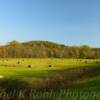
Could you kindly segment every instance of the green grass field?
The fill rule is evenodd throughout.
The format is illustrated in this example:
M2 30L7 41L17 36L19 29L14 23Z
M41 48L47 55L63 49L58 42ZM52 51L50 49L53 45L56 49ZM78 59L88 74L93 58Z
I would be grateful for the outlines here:
M100 81L100 60L98 59L89 59L91 60L85 59L53 59L55 58L47 59L26 59L22 58L18 59L12 59L8 58L10 59L0 59L0 87L1 91L5 89L7 94L10 90L16 90L15 96L17 95L18 98L18 95L18 91L26 89L27 90L26 92L25 97L21 96L19 96L19 98L22 98L26 100L66 100L100 100L100 85L99 87ZM28 94L31 89L36 90L34 93L36 94L36 98L35 96L33 97L34 99L31 98L32 96L29 99L29 95L27 95L27 91L28 91ZM21 91L22 95L24 92L22 93ZM48 93L48 94L45 93L49 92ZM31 68L28 67L30 66ZM87 95L89 96L84 96ZM42 93L42 97L41 95Z

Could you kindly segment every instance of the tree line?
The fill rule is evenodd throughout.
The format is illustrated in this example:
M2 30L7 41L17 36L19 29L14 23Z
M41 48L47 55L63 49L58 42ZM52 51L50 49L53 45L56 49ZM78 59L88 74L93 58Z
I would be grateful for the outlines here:
M17 41L13 41L8 43L4 46L0 46L0 58L78 58L89 59L93 59L100 58L100 48L92 48L86 45L80 46L68 46L55 43L47 41L35 41L25 42L21 43Z

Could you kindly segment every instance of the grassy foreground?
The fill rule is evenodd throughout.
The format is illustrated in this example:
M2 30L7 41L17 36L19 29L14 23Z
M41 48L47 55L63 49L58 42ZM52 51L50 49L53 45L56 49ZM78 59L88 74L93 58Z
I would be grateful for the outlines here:
M0 94L1 98L7 98L4 100L10 100L11 98L15 100L21 99L30 100L75 100L100 100L100 85L99 87L100 81L100 60L96 59L87 60L87 59L42 59L23 59L19 58L21 59L0 59Z

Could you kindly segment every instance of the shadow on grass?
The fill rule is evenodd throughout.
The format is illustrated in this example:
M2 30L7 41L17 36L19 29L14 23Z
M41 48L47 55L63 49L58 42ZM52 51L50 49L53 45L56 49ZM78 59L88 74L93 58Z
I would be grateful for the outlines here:
M68 87L74 84L81 79L84 79L92 77L99 75L100 75L100 64L96 64L98 65L90 67L85 67L77 68L69 69L61 70L54 74L49 76L41 77L43 78L38 78L34 80L35 79L31 80L27 80L25 81L19 78L17 79L12 79L6 78L0 79L0 86L1 88L14 89L22 89L26 88L31 89L33 88L34 89L40 90L45 89L56 89Z
M10 90L11 89L20 89L20 88L24 89L26 85L27 88L27 82L22 81L22 80L17 79L13 79L3 78L5 79L1 79L0 82L0 86L1 88L5 88Z
M90 67L77 68L61 70L54 74L53 75L40 78L41 79L37 78L36 80L28 81L30 80L24 81L23 80L19 78L20 79L12 79L6 78L0 79L0 97L2 98L2 97L4 98L6 94L6 99L2 99L0 100L19 100L16 98L21 98L21 99L24 98L23 100L30 100L32 99L27 99L30 97L31 89L35 95L36 94L36 98L33 100L42 100L42 99L35 99L38 98L37 96L40 95L40 98L41 98L41 93L44 94L42 93L46 93L46 91L58 91L60 89L66 89L64 88L70 89L70 87L76 84L79 80L91 78L96 76L100 75L100 64L96 64L98 65ZM39 94L38 94L37 90L38 91L43 91L45 92L39 92ZM48 100L54 100L52 99L45 99ZM49 93L51 96L50 92ZM11 92L12 90L12 94ZM9 97L8 95L9 93ZM24 93L24 97L23 96ZM3 91L5 92L2 92ZM11 99L12 98L14 99Z

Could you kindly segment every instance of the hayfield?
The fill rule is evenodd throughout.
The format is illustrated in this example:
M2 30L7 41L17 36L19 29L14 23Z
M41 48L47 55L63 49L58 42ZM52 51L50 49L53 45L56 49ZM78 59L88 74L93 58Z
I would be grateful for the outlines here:
M0 96L2 96L6 95L6 99L10 100L12 96L8 96L9 92L12 91L12 92L16 91L14 95L15 98L18 99L17 97L27 100L27 99L32 100L36 99L37 100L82 100L99 100L100 98L99 94L100 92L100 85L99 87L100 81L100 60L98 59L53 59L55 58L47 59L30 59L23 58L16 59L18 58L12 59L8 58L10 59L0 59L0 90L6 92L2 92L6 94L2 95ZM31 90L35 90L30 97L29 95L31 92ZM19 96L20 92L21 89L21 96ZM0 92L1 94L3 93L1 92ZM84 95L89 95L87 96ZM23 95L24 93L24 97ZM34 93L34 97L33 95Z

